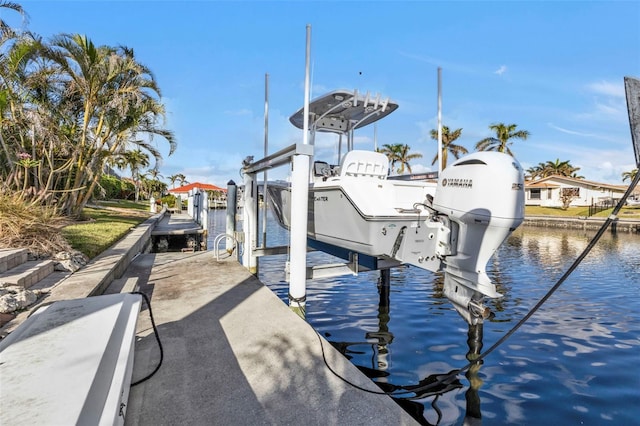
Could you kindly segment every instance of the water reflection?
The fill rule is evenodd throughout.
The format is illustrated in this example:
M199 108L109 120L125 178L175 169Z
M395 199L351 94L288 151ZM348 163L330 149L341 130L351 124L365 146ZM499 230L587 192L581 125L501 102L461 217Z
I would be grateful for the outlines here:
M422 425L439 425L443 418L443 414L438 404L438 399L444 394L464 387L458 378L458 370L430 374L417 382L402 385L394 384L389 381L390 374L386 371L389 367L388 348L395 338L389 328L389 322L391 318L390 304L390 271L382 271L377 285L378 295L378 330L365 332L365 341L332 341L330 333L324 333L330 343L348 359L352 360L357 368L371 379L384 391L390 393L395 401ZM463 425L481 425L481 412L479 390L483 382L478 373L483 362L478 359L483 346L483 324L468 325L467 342L468 351L465 356L471 365L464 374L470 384L465 393L466 409ZM362 350L353 348L362 345L372 345L372 367L364 366L353 360L354 356L365 354ZM425 416L426 399L431 399L430 406L435 414L435 423L430 423Z
M486 270L504 297L487 303L496 314L479 329L471 329L453 309L442 293L442 276L411 267L394 268L390 273L390 287L379 287L377 272L308 282L307 320L385 391L413 389L412 398L397 402L426 424L505 424L637 424L640 414L638 375L633 372L640 350L640 300L636 291L640 283L640 236L629 234L606 234L563 285L527 323L502 346L446 386L437 387L448 373L469 363L499 339L539 301L587 245L594 233L570 230L523 227L516 230L490 261ZM260 279L285 301L288 288L284 278L285 255L261 260ZM288 236L276 227L268 229L270 245L285 244ZM328 260L315 253L309 255L310 263Z

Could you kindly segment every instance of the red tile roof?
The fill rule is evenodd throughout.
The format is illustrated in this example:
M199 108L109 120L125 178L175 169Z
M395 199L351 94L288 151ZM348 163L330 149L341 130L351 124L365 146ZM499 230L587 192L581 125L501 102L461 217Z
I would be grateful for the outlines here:
M198 188L202 190L219 191L227 192L228 191L224 188L219 187L215 185L197 182L195 182L176 188L169 189L169 192L186 193L190 191L195 188Z

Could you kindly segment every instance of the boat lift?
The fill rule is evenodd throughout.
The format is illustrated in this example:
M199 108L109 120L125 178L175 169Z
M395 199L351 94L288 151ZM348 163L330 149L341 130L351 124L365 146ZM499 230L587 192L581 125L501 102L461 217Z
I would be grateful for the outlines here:
M253 274L258 274L258 258L262 256L289 253L290 257L288 270L289 282L289 304L294 311L303 317L306 298L306 279L325 278L346 275L357 275L359 271L378 269L382 270L383 283L389 281L388 268L401 265L396 261L368 256L334 247L314 246L307 236L307 217L310 167L314 152L313 140L309 142L310 47L310 25L307 29L305 82L305 95L302 125L303 142L292 145L256 161L250 156L243 163L244 191L242 197L243 207L242 211L243 230L238 239L244 243L244 249L242 255L242 264ZM258 203L259 199L258 192L257 175L277 167L291 164L291 213L290 242L289 246L266 247L266 229L263 235L263 247L258 247ZM318 265L307 268L306 256L307 252L318 249L345 258L349 262ZM265 101L265 130L267 121L267 101ZM265 155L267 141L265 135Z

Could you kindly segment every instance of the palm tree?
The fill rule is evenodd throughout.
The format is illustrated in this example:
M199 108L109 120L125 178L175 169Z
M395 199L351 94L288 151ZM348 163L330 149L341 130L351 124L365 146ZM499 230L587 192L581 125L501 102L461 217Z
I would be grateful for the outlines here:
M0 3L0 8L12 10L20 14L23 18L24 21L28 18L26 13L20 4L1 0ZM0 19L0 36L3 38L7 37L10 38L16 37L16 34L13 28L6 24L4 20Z
M454 130L452 133L447 126L442 126L442 169L446 168L448 155L449 151L457 160L461 155L469 153L465 147L452 143L461 136L462 128ZM431 138L437 141L438 139L438 133L437 129L431 129L430 134ZM438 160L438 153L436 153L432 162L433 166Z
M630 180L631 182L635 179L639 169L638 170L637 168L630 171L622 173L622 181L625 182L626 180Z
M561 161L557 159L554 161L548 161L544 163L540 163L536 166L529 168L527 171L531 179L542 178L554 175L564 176L579 179L584 179L584 177L579 175L576 173L581 167L575 167L571 165L570 161Z
M544 177L542 172L544 168L544 163L540 162L537 166L533 166L526 170L527 175L524 177L529 180L533 180Z
M558 158L554 161L547 161L543 166L541 173L542 177L545 177L553 175L557 175L571 177L577 177L576 173L580 168L571 165L570 161L560 161Z
M386 155L390 163L390 171L392 174L395 170L395 164L399 161L400 157L400 153L402 148L402 144L383 144L382 148L378 148L377 151Z
M476 145L476 150L481 151L492 151L505 152L510 155L514 156L510 148L513 143L512 139L521 139L526 140L530 136L530 132L523 130L516 131L517 124L512 124L506 125L502 123L489 125L489 129L495 131L496 135L495 137L489 137L479 141Z
M403 174L405 166L410 174L412 171L409 161L415 159L422 158L422 154L419 153L409 154L411 148L406 144L401 146L398 155L398 160L397 160L400 164L398 171L399 174Z
M157 126L164 118L164 107L158 100L160 91L149 69L137 62L131 49L124 47L95 46L87 36L63 34L53 38L51 46L46 52L47 58L55 65L64 89L63 95L74 104L74 120L73 149L70 154L74 164L74 173L70 173L64 188L69 195L64 201L67 212L76 212L81 210L91 196L103 169L103 165L111 156L120 155L130 150L129 145L148 152L157 160L161 158L159 151L147 140L158 134L170 143L170 155L176 149L173 133ZM138 135L148 135L146 139Z
M131 151L124 154L124 156L127 166L130 168L136 191L135 192L135 199L136 203L139 199L140 185L141 178L142 176L140 172L141 168L149 166L149 156L145 153L138 149L138 150Z
M177 173L177 174L169 176L169 182L171 182L171 187L174 188L176 187L176 181L183 182L185 181L186 177L181 173Z

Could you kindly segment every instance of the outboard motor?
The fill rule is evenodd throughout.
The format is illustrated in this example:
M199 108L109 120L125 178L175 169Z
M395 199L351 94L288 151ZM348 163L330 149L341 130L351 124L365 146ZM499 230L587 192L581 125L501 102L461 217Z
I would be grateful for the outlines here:
M458 311L470 324L476 324L489 316L489 310L482 305L483 296L494 298L501 297L485 271L487 262L503 242L524 220L524 180L522 168L516 159L506 154L497 152L476 152L460 159L450 165L442 172L432 205L441 216L441 220L449 221L451 232L450 248L444 259L445 282L444 289L445 295L451 300Z

